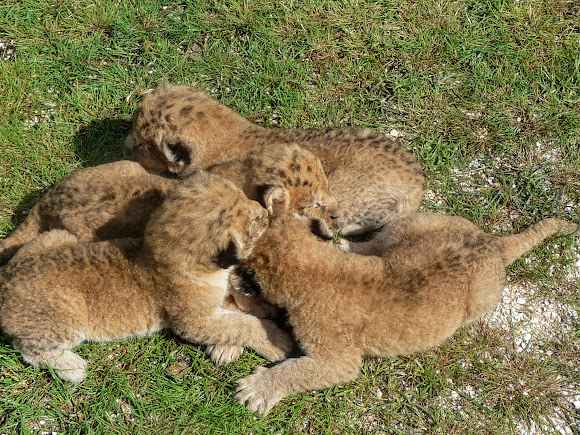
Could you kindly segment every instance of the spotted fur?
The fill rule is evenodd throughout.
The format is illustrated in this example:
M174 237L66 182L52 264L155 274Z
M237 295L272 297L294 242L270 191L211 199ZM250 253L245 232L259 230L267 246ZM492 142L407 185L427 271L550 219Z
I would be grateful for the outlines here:
M265 147L261 149L249 152L246 157L217 165L212 168L211 172L231 180L243 190L249 198L259 201L273 216L288 213L295 213L315 218L320 218L331 224L338 210L336 198L330 193L327 179L319 159L310 152L294 144L285 144L278 147Z
M165 169L179 173L193 169L206 168L235 159L244 158L250 151L294 143L314 154L321 162L328 180L330 191L337 201L339 206L332 226L344 234L355 234L379 228L395 216L417 211L423 194L424 176L415 158L394 140L368 128L333 128L322 130L284 129L269 129L256 125L203 93L186 86L163 84L147 94L140 104L134 116L133 132L125 140L126 155L152 170Z
M58 229L66 230L82 242L106 240L124 237L140 237L151 214L165 198L168 191L176 185L177 181L150 174L140 165L131 161L122 161L79 170L69 175L48 191L32 209L25 220L0 246L0 263L7 261L17 250L43 232Z

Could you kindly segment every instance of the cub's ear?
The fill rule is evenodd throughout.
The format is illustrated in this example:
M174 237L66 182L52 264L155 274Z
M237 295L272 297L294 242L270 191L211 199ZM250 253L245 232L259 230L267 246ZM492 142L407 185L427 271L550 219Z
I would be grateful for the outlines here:
M180 168L191 165L191 158L190 153L186 146L180 142L176 143L170 143L166 144L164 143L162 147L163 153L167 161L174 164Z
M264 193L264 204L270 215L278 215L286 213L289 209L290 201L289 193L287 189L280 187L271 187Z
M230 240L226 247L218 252L216 259L217 264L223 269L227 269L232 266L237 264L241 261L241 257L243 245L240 241L234 238Z

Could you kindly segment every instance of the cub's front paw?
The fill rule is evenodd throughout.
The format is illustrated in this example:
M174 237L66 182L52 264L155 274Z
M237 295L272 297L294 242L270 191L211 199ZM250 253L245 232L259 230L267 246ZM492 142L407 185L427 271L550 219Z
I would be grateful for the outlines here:
M260 319L268 319L272 320L278 318L279 314L279 310L277 307L266 302L257 300L251 309L250 313Z
M221 366L228 364L236 360L242 355L244 348L241 346L222 344L214 344L212 345L208 345L206 349L206 353L210 358L216 365Z
M283 395L276 391L275 387L268 379L268 369L261 367L257 367L251 375L241 379L237 382L236 395L237 402L245 406L247 412L256 412L264 415L268 413L274 405L280 401Z

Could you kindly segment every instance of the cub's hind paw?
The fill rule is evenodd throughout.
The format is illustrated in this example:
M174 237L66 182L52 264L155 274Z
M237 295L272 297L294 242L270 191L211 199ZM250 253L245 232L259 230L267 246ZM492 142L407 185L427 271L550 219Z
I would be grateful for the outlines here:
M214 364L221 366L228 364L238 359L242 355L244 348L241 346L222 344L215 344L211 345L207 345L206 352Z
M86 377L86 370L87 362L80 356L69 350L65 350L60 353L50 355L46 360L42 361L28 359L23 353L24 359L36 366L50 366L61 379L77 384L83 381Z

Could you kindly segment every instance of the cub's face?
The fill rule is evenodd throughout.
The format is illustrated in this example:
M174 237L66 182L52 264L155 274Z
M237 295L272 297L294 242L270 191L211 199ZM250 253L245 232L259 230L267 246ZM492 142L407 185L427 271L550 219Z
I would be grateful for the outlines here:
M330 226L337 212L338 205L336 200L326 186L320 186L315 188L307 186L299 186L290 189L290 211L311 218L322 219Z
M229 181L215 175L202 171L196 171L171 190L163 204L153 213L147 225L144 242L150 249L156 261L184 271L204 270L212 270L217 267L227 269L249 255L268 226L268 212L258 202L248 199L243 192Z
M338 206L336 199L330 192L327 179L320 161L315 155L295 144L281 146L271 146L250 157L252 166L256 172L256 182L263 187L264 195L263 199L266 207L271 215L279 215L291 213L321 219L330 224L337 212Z
M168 170L175 172L179 170L178 166L170 169L171 162L168 161L160 150L160 148L152 141L148 141L141 139L137 139L139 135L132 132L125 140L124 147L125 158L138 162L146 169L152 171Z

